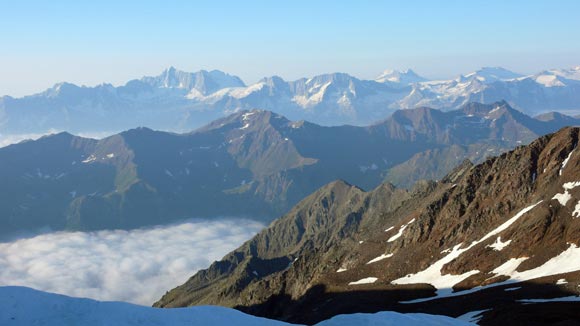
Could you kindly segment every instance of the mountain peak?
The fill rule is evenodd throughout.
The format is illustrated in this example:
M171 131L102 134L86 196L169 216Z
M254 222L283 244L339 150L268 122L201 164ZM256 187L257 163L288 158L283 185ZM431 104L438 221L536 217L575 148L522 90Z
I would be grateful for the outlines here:
M580 81L580 66L570 68L566 69L552 69L543 71L530 77L534 81L546 87L565 87L569 82L569 80Z
M487 84L488 83L492 83L496 81L501 81L513 79L518 78L524 76L514 72L501 67L482 67L482 68L471 73L462 76L471 79L475 79Z
M466 104L459 109L466 114L472 114L476 115L481 114L487 114L492 111L496 111L501 108L507 108L513 110L509 104L505 100L501 100L490 104L486 104L477 102L471 102Z
M580 125L580 122L578 118L563 114L555 111L550 111L552 112L548 112L540 114L534 117L534 118L538 120L547 122L550 121L565 121L566 124L571 125Z
M475 102L466 104L460 109L465 115L470 116L475 116L481 118L496 120L502 116L509 116L518 120L525 119L527 120L531 118L525 115L524 115L519 111L510 106L508 102L503 100L494 103L488 104L484 104Z
M316 83L321 82L343 82L352 80L356 78L346 73L340 72L333 72L335 73L330 73L318 75L313 77L306 80L306 84L312 83L312 82Z
M281 77L276 75L268 77L265 77L258 81L258 84L262 83L269 86L269 87L278 88L283 87L286 83L286 81Z
M174 66L170 66L164 70L162 74L173 74L177 71L178 71Z
M50 98L56 97L64 93L66 93L79 88L80 87L76 85L71 83L65 82L61 82L56 84L52 87L46 90L45 92L41 93L42 94Z
M176 89L181 89L190 92L195 91L205 96L224 88L237 87L244 87L245 85L239 77L230 75L221 71L217 70L208 71L202 70L192 73L179 70L172 66L170 66L159 75L154 77L144 77L140 80L154 87Z
M382 83L390 82L393 83L397 83L407 85L420 82L427 81L427 79L417 74L411 69L406 69L401 71L388 69L388 70L383 71L383 73L376 78L375 77L375 81Z
M139 127L133 128L122 132L116 135L109 136L111 137L115 137L119 135L122 137L133 137L137 136L150 135L158 133L162 133L163 132L153 130L153 129L146 127L141 126Z
M68 132L64 131L60 132L57 132L46 135L43 136L39 138L39 140L54 139L63 139L67 140L71 139L76 136L73 135Z
M290 121L283 116L267 110L257 109L252 109L250 110L241 110L233 113L223 118L214 121L209 124L194 131L191 133L201 133L213 130L244 132L260 129L266 126L271 125L276 121L276 125L286 124Z

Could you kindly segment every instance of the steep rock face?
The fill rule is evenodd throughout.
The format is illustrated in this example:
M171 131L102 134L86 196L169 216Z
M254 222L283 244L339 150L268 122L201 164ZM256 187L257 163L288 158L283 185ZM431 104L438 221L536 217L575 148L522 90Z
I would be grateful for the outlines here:
M363 212L368 210L370 204L377 205L389 211L399 202L408 198L409 194L386 184L376 190L377 195L371 196L360 189L341 181L336 181L325 186L296 205L286 217L275 221L267 228L237 250L227 255L222 261L214 263L208 270L202 271L191 278L186 284L164 297L164 302L171 302L171 306L186 304L192 301L209 303L226 302L230 305L239 305L237 295L253 282L267 276L290 271L292 265L296 264L302 255L310 256L312 252L324 253L353 235L361 226ZM276 287L269 287L274 291L283 291L282 283L276 283ZM309 284L303 284L298 292L307 290ZM308 280L303 276L295 275L304 281ZM160 306L168 305L163 302ZM232 278L231 273L237 275Z
M440 182L421 182L411 191L398 190L387 184L367 193L350 188L334 201L328 201L328 189L334 189L339 184L332 184L309 197L289 213L242 247L164 296L155 306L170 307L210 303L237 307L253 314L293 321L314 322L339 313L386 310L421 311L456 316L477 310L484 310L482 324L496 324L509 321L509 310L519 311L513 318L523 324L547 322L535 312L522 306L525 300L542 299L577 300L580 277L580 154L577 149L580 128L564 128L558 132L472 167L467 163L457 168ZM316 239L314 245L296 240L301 233L297 229L276 227L299 222L305 209L318 221L310 239ZM566 312L572 303L544 303L542 314L558 316L551 322L580 318ZM251 276L263 264L256 264L248 268L249 263L263 260L282 259L279 270ZM332 227L350 219L349 229ZM214 272L223 264L229 268Z

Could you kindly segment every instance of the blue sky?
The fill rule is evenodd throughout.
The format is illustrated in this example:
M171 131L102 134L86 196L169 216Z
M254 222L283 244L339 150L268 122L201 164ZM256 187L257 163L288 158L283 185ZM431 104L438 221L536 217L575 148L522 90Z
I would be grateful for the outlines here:
M265 76L276 75L291 79L327 72L341 71L363 78L372 78L385 69L400 69L411 68L430 78L446 78L484 66L502 66L523 73L530 73L549 68L580 65L580 1L492 1L314 1L116 1L21 1L4 1L0 13L0 95L8 94L18 96L40 91L61 80L90 85L106 82L120 84L143 75L154 75L171 65L183 70L219 69L239 76L249 84Z

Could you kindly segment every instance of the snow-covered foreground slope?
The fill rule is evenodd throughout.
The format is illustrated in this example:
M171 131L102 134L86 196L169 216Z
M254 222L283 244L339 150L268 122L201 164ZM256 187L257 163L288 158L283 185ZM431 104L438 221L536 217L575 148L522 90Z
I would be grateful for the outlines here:
M187 308L164 309L145 307L122 302L101 302L88 299L76 298L43 292L23 287L0 287L0 324L5 326L30 325L46 326L61 325L82 325L86 326L97 325L119 326L138 325L172 326L189 325L210 325L214 326L229 325L245 326L243 325L261 326L292 325L282 322L248 315L233 309L215 306L199 306ZM320 326L364 325L384 326L391 325L471 325L466 322L443 316L420 314L403 314L391 312L382 312L374 314L360 314L336 316L330 320L319 323Z
M274 325L288 325L284 323L250 316L233 309L211 306L205 306L175 309L158 309L134 305L122 302L103 302L86 299L76 298L43 292L23 287L1 287L0 292L0 325L7 325L100 325L118 326L139 325L155 325L159 326L168 325L176 326L183 325L245 325L267 326Z
M461 320L439 315L433 315L418 313L412 313L406 314L387 311L389 312L381 312L373 314L367 314L361 313L336 316L326 321L321 322L315 325L322 326L397 326L401 325L410 326L433 325L446 325L450 326L461 325L474 325L474 324Z

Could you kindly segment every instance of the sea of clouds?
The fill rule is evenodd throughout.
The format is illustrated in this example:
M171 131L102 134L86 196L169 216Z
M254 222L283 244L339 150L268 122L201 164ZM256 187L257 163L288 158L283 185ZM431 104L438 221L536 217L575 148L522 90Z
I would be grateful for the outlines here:
M265 226L255 221L235 219L220 219L218 220L192 220L173 225L127 231L122 230L91 232L59 232L40 235L35 237L0 243L0 285L21 285L45 291L80 297L111 301L123 301L146 305L150 305L160 298L165 292L184 282L198 270L206 267L243 243Z

